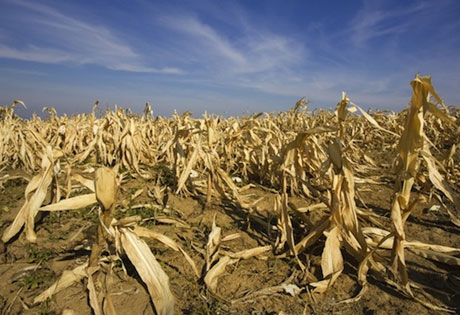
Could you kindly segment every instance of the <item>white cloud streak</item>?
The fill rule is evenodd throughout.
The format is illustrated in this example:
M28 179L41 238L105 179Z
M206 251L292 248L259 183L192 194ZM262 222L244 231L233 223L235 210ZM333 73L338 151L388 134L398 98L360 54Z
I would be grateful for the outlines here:
M171 18L165 19L166 24L171 28L190 35L195 38L200 39L202 43L215 53L222 56L234 64L240 67L246 67L248 64L244 55L232 46L228 40L227 40L215 30L209 26L200 22L199 20L190 16L189 17Z
M342 89L353 92L367 102L376 101L381 95L389 90L389 81L384 79L364 77L360 70L354 70L340 74L345 68L331 67L320 67L314 70L309 69L309 65L315 65L315 60L310 57L310 51L305 45L305 39L278 35L256 27L249 26L234 25L234 32L241 35L232 40L222 32L192 15L172 16L160 18L162 26L175 31L185 37L175 43L180 46L187 47L188 57L206 67L208 80L223 86L247 90L254 90L286 97L292 97L294 101L303 96L316 100L317 105L333 106L340 97ZM399 94L393 97L387 97L385 105L394 104L402 99ZM308 39L314 44L316 38ZM340 55L345 51L338 51ZM354 31L358 30L357 26Z
M255 73L260 73L274 71L288 71L301 60L306 57L307 49L290 38L260 30L256 31L248 29L239 29L239 25L233 25L239 36L231 38L192 15L161 17L161 25L167 29L172 30L184 36L183 41L179 45L187 46L190 60L204 60L208 67L214 70L234 76Z
M77 64L95 64L109 69L122 71L152 73L181 74L185 71L172 67L157 68L146 65L141 56L104 26L92 24L76 19L48 6L33 2L18 0L9 4L22 7L22 27L25 27L29 35L27 44L23 47L13 47L4 44L0 45L0 58L7 58L45 63L60 64L66 63ZM50 48L45 43L52 43L54 48Z
M407 7L394 9L390 10L382 8L375 4L380 2L372 2L364 1L364 6L356 15L352 20L350 28L347 32L350 32L351 39L354 45L360 47L367 43L370 40L389 35L395 35L403 33L409 30L409 26L413 24L416 20L412 15L422 12L427 6L424 2L420 2L414 5Z

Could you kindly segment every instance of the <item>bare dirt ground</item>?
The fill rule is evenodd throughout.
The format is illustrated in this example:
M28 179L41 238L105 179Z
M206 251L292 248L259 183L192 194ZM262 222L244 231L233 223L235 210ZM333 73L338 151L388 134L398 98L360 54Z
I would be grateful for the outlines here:
M172 292L176 298L176 313L181 314L369 314L428 314L432 312L420 304L404 297L383 283L371 277L368 291L359 301L346 304L337 304L343 300L355 296L360 289L357 283L357 263L344 252L345 271L325 294L313 294L305 284L310 281L304 275L293 258L277 258L271 253L267 256L242 260L226 269L224 275L219 278L217 293L213 295L207 291L202 279L197 279L192 270L181 254L170 249L158 242L150 241L149 246L170 279ZM65 271L83 263L89 257L90 246L96 237L97 210L88 208L83 210L44 213L36 226L38 244L29 244L22 235L0 249L0 308L3 314L61 314L64 309L72 309L77 314L91 314L85 280L58 293L51 299L38 305L32 305L33 298L51 285ZM274 194L261 188L254 188L247 191L255 199L263 197L257 212L249 214L229 204L215 200L204 210L202 201L169 194L168 206L162 212L133 206L150 202L145 191L134 200L129 200L132 193L140 188L148 187L149 183L140 179L131 179L122 189L119 206L116 214L118 218L130 215L140 215L145 219L142 225L164 234L178 242L190 255L200 270L205 265L204 250L214 217L224 236L239 232L242 236L222 244L222 250L236 251L273 244L277 235L269 226L276 226L276 216L273 209ZM419 284L429 294L424 299L436 304L442 304L460 311L460 269L421 258L407 251L407 256L410 279ZM407 224L407 239L455 247L460 247L460 229L451 223L448 217L441 212L429 211L431 204L420 210L420 215L410 217ZM128 267L126 276L120 264L115 266L111 293L118 314L154 314L154 309L146 289L133 268ZM11 223L24 201L25 180L18 179L7 182L0 196L0 234ZM383 223L390 229L389 211L393 190L390 182L382 185L357 185L358 192L367 207L385 218ZM314 277L321 278L321 255L324 239L299 257L308 264ZM263 290L288 281L304 289L299 295L293 296L282 290L265 295ZM165 216L184 221L186 225L161 223L156 219ZM306 206L310 201L293 196L291 200L296 206ZM300 239L307 233L294 225L296 238ZM310 218L315 223L323 213L312 213Z

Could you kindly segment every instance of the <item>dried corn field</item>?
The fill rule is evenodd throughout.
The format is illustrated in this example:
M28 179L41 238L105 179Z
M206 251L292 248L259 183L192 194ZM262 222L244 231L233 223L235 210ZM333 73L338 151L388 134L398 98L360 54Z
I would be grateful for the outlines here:
M14 114L15 106L26 106L21 101L0 108L0 232L2 236L0 244L0 308L3 314L181 314L311 314L334 313L357 314L460 312L460 151L460 109L445 106L427 77L418 76L411 82L412 96L408 108L399 113L384 111L367 112L343 95L334 111L308 110L308 101L301 99L290 111L229 118L208 115L194 119L189 112L167 118L156 116L148 103L142 116L120 108L103 111L95 103L90 114L57 116L55 109L47 108L48 118L21 119Z

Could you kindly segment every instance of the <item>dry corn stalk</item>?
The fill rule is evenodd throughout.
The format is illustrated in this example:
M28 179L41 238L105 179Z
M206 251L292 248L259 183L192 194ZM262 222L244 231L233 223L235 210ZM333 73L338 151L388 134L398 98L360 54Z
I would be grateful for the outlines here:
M112 220L112 213L114 209L118 192L118 188L115 171L111 169L103 167L98 169L95 174L95 192L96 198L101 205L102 209L99 219L97 239L96 243L94 243L92 248L89 265L91 267L96 267L98 263L100 254L106 243L110 238L107 232L111 226Z
M204 281L208 290L213 294L217 296L218 278L225 272L225 268L230 265L237 263L241 259L247 259L265 254L271 250L272 246L262 246L249 249L234 253L232 252L221 252L219 249L221 241L232 239L232 238L236 236L230 235L225 238L221 239L221 228L217 226L214 217L212 229L208 237L208 242L206 246L206 267L204 270Z
M432 95L439 104L443 103L435 91L431 83L431 77L427 76L423 77L417 75L411 83L413 91L410 107L406 117L405 127L399 143L395 169L398 176L396 181L391 213L393 229L391 233L378 228L366 228L366 242L373 248L360 263L358 279L365 289L366 283L366 277L372 257L378 258L379 262L383 262L382 258L376 255L376 249L391 249L391 269L398 282L388 279L385 274L381 274L380 278L430 309L440 311L452 311L447 308L434 305L414 295L411 289L414 285L409 281L405 259L405 249L407 248L415 254L425 258L456 266L460 265L460 259L452 255L459 254L459 249L406 240L405 229L405 223L410 215L417 208L418 204L427 202L425 196L420 196L411 201L411 191L415 182L424 177L420 175L420 163L424 161L432 184L443 193L450 201L459 200L435 167L441 164L431 155L429 147L430 142L423 131L426 120L425 113L429 111L441 120L449 124L453 124L452 120L429 101ZM374 270L381 272L385 269L380 264L373 264Z
M174 298L169 288L169 279L153 255L149 247L134 231L127 227L120 225L114 228L111 226L114 222L112 215L116 202L118 187L115 170L103 167L97 170L95 176L95 181L96 197L102 207L102 209L99 219L97 242L93 246L89 262L89 268L96 268L102 248L104 247L107 241L116 241L119 252L124 251L135 267L141 278L146 284L158 314L163 314L165 315L174 313ZM100 303L94 301L92 306L94 310L98 309Z
M329 207L331 214L326 216L315 225L311 226L310 232L298 243L294 244L292 225L287 214L287 207L286 178L283 172L283 204L279 224L281 243L286 239L292 253L303 270L304 266L296 256L313 244L325 233L326 240L322 256L321 264L324 280L309 283L319 292L324 292L336 280L343 270L343 257L341 251L342 246L360 263L367 254L367 245L358 221L355 200L354 176L348 160L343 153L341 137L345 137L345 123L348 111L347 106L351 103L344 92L341 100L338 104L335 112L338 120L337 137L327 147L328 161L323 165L327 167L330 178L331 186L328 198L323 198L323 203Z
M47 146L45 151L42 156L41 165L41 171L31 179L26 188L25 193L25 201L12 224L5 230L2 236L2 241L6 243L19 232L25 224L25 229L26 237L29 242L36 242L36 236L34 230L35 218L39 211L39 209L45 201L47 195L52 193L50 186L53 180L54 173L59 171L59 163L58 159L62 156L62 152L58 151L53 152L51 147Z
M140 218L127 218L118 222L112 218L112 213L115 207L118 191L118 185L115 170L103 167L96 170L94 183L95 197L102 207L99 218L97 241L93 245L89 262L75 269L71 272L65 272L59 280L35 299L35 303L41 302L63 289L82 278L87 277L90 304L96 314L113 314L113 305L107 292L102 295L107 296L103 300L96 290L94 277L100 270L100 253L108 242L115 242L118 254L126 253L138 272L141 278L146 284L158 314L174 314L174 298L169 288L169 279L153 255L149 247L136 233L150 237L154 234L156 238L167 244L171 247L182 252L198 276L195 264L185 251L173 241L165 236L151 233L142 228L137 227L133 230L131 226L140 220ZM39 210L48 211L56 210L62 207L76 208L76 203L84 204L89 199L94 198L93 194L88 194L63 200ZM107 282L107 274L104 279L103 283ZM103 285L102 287L107 291L107 286ZM82 197L78 202L77 197Z
M434 159L429 152L429 149L425 142L426 138L424 131L425 120L424 116L426 112L430 112L441 119L447 122L451 122L449 118L438 109L430 100L432 96L440 104L444 104L431 84L431 77L427 76L420 76L417 74L415 78L411 83L413 92L409 110L407 116L404 130L399 145L399 151L396 162L396 171L398 175L395 187L395 195L393 201L391 212L392 222L395 236L392 251L392 271L398 276L406 290L411 293L405 260L404 250L406 238L404 228L405 223L407 219L421 201L420 197L413 201L410 200L411 190L419 171L420 161L419 157L420 153L424 152L423 157L428 165L428 171L434 184L442 189L445 186L439 184L439 176L435 167Z
M329 288L342 272L343 268L343 257L341 251L342 246L359 262L363 260L367 253L367 245L358 220L354 196L355 191L354 184L354 178L347 159L343 154L341 146L340 139L336 137L336 140L329 145L328 152L332 170L332 186L330 200L326 203L331 211L331 215L322 219L319 223L312 227L312 231L300 242L295 246L299 252L310 246L324 233L326 236L326 240L322 255L321 264L324 280L311 283L317 291L322 292Z
M162 269L160 265L155 258L147 244L142 240L132 231L128 228L118 228L121 246L128 257L135 267L141 278L146 284L151 297L156 309L157 313L163 315L174 314L174 297L171 292L169 286L169 279L167 275Z

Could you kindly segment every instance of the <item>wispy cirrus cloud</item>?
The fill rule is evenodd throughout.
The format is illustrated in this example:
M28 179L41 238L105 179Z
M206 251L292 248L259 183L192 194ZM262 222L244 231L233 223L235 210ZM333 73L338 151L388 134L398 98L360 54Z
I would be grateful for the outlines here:
M203 23L193 16L171 17L162 18L164 25L173 30L175 30L190 36L189 40L199 40L200 48L201 51L206 51L217 56L222 57L233 64L242 67L248 66L248 61L244 55L237 49L221 34L210 26ZM203 50L204 47L207 50Z
M237 89L252 90L284 97L292 97L293 101L303 96L313 100L317 105L328 106L333 106L343 89L349 91L367 102L377 101L383 93L388 92L390 88L390 80L379 78L363 72L359 69L352 69L348 66L326 65L322 64L321 52L317 51L316 43L319 39L316 34L302 37L291 34L277 34L262 27L245 23L237 24L241 19L235 18L232 24L232 37L222 31L222 28L213 27L192 14L184 14L180 16L172 15L160 19L162 26L182 34L181 40L176 40L175 44L180 46L187 47L188 58L207 69L206 76L212 83ZM349 59L353 52L337 49L336 40L332 37L327 39L329 45L335 49L335 53L342 58ZM387 100L386 105L401 101L402 97L398 95Z
M46 5L35 2L19 0L9 2L9 5L21 7L22 22L21 27L25 36L25 40L21 45L5 44L0 45L0 58L7 58L28 61L57 64L92 64L101 66L107 69L134 72L176 74L183 74L183 70L173 67L152 67L145 62L140 54L136 53L132 47L115 35L113 31L104 26L91 23L78 19Z
M363 6L357 13L352 20L350 26L350 28L346 31L350 33L352 43L360 48L369 41L383 36L396 35L409 31L411 25L413 25L420 20L417 14L425 12L429 5L424 2L418 2L409 6L389 9L384 7L382 2L376 1L364 1Z
M273 33L260 28L252 28L244 25L232 24L234 35L230 37L221 30L204 22L192 14L184 14L179 16L171 15L159 19L162 26L181 35L181 40L176 41L176 45L187 47L188 58L199 64L201 63L207 67L233 77L247 74L289 70L307 55L307 51L303 45L296 43L296 40L287 36Z
M188 47L187 52L189 58L208 70L206 71L208 80L220 85L239 89L252 90L285 97L290 97L294 100L303 96L314 100L317 105L332 106L340 96L342 90L350 91L356 96L369 103L376 102L386 92L388 96L385 105L399 103L404 98L400 95L388 95L391 88L391 80L387 78L380 78L374 74L368 73L357 67L353 69L354 62L350 61L351 65L324 64L321 52L317 49L316 44L319 40L318 35L307 34L304 38L294 34L277 34L262 27L247 23L237 24L241 19L234 18L232 37L222 31L222 28L213 27L192 14L177 16L173 15L159 19L163 26L183 35L182 40L176 40L175 44L184 47ZM326 39L335 52L328 52L336 60L356 58L356 52L337 48L336 38L332 36ZM359 29L353 25L347 30L348 36Z

